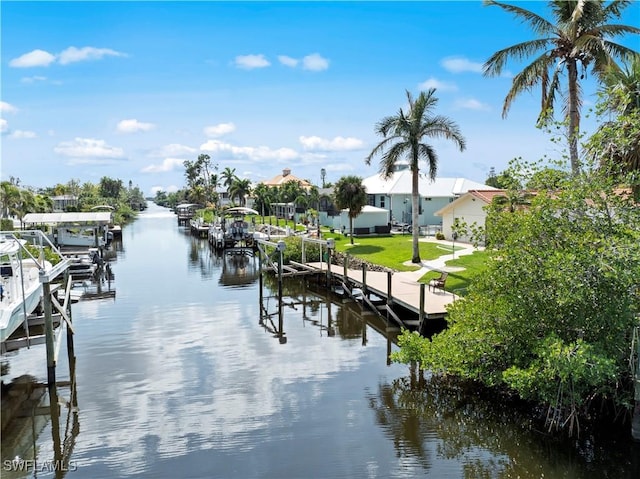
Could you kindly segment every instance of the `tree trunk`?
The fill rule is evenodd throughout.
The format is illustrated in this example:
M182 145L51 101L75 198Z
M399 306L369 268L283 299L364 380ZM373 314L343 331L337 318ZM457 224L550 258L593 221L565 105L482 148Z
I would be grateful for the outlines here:
M354 244L353 235L353 218L350 214L349 216L350 232L350 244L352 245Z
M578 140L580 132L580 123L579 100L577 63L574 59L570 59L567 65L568 75L569 103L569 109L568 116L569 116L568 133L569 150L572 175L577 176L580 172L580 161L578 151Z
M419 190L418 186L419 176L419 172L417 166L417 161L416 159L415 169L412 167L412 246L413 252L412 263L420 264L421 260L419 252Z

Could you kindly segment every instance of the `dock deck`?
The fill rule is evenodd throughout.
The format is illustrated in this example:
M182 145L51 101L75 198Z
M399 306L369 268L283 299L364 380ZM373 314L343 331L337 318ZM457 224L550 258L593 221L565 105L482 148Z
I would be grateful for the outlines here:
M348 279L363 289L366 278L366 288L369 292L386 299L391 295L392 303L403 307L417 314L420 314L420 294L421 284L398 273L391 273L391 291L389 291L388 272L367 271L363 279L363 270L347 269ZM447 313L446 309L448 305L454 302L458 297L452 293L439 289L431 292L425 284L424 297L424 314L429 318L444 318ZM327 272L327 264L321 262L305 263L305 268L312 268L319 272ZM330 268L331 275L340 278L344 278L344 267L331 263Z

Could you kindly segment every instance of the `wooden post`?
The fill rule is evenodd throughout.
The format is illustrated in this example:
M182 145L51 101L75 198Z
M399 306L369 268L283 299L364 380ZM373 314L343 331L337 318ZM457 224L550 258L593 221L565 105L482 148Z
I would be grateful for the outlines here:
M362 292L365 297L367 294L367 287L366 278L367 266L364 262L362 265L362 283L363 285Z
M56 363L55 358L54 335L52 315L52 308L50 287L50 283L47 281L42 283L43 293L43 301L45 321L45 336L46 344L47 366L47 370L48 384L49 388L54 387L56 382L55 369Z
M390 272L387 272L387 303L390 307L393 303L392 292L392 272L388 271Z
M347 281L348 275L349 254L348 252L347 252L346 252L344 257L343 268L343 274L345 282Z
M263 275L262 262L262 248L260 244L258 242L258 249L259 283L259 294L260 314L261 318L262 316L263 294L263 278L262 273Z
M425 283L421 283L420 285L420 289L419 312L419 321L418 332L421 333L424 319L425 315Z
M306 264L305 244L305 240L303 236L301 239L301 260L303 264Z
M283 251L279 249L278 254L278 301L280 306L281 306L282 300L282 295L283 281L282 277L283 259Z

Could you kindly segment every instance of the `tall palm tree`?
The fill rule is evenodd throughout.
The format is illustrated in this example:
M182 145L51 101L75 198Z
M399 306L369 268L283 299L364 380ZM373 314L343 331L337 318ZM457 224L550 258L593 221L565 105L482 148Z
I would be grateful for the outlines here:
M497 6L514 15L517 19L530 26L537 36L534 40L522 42L498 51L486 61L483 68L485 76L497 76L503 73L507 60L511 58L520 61L535 55L535 60L513 78L512 85L504 101L503 118L507 115L513 101L520 93L531 90L538 83L542 89L542 103L538 123L544 126L553 118L554 103L558 92L567 95L564 111L568 127L567 135L572 173L577 175L580 170L578 143L580 124L581 91L578 81L584 78L587 67L591 66L593 73L600 81L617 58L624 59L633 55L635 51L608 39L628 33L640 34L640 28L609 23L620 18L624 9L631 4L631 0L615 0L607 4L602 0L553 0L549 2L553 17L552 22L530 11L516 5L501 3L494 0L485 0L485 5ZM566 94L560 91L561 76L566 72L567 79Z
M238 179L236 178L231 184L229 188L229 194L231 198L238 198L238 202L240 206L245 206L246 202L246 196L251 193L251 181L248 179Z
M362 182L362 178L357 176L346 176L339 179L335 186L334 195L334 200L338 208L349 210L348 217L349 215L351 245L354 243L353 236L353 219L359 215L364 207L367 203L367 198L366 189Z
M222 181L222 185L227 188L227 192L228 191L233 182L238 178L235 174L235 168L225 167L225 169L221 172L220 177Z
M406 92L409 107L406 112L401 108L396 115L383 118L376 126L376 132L384 138L372 151L365 161L369 164L374 156L381 154L379 172L386 180L392 176L400 160L406 156L409 161L409 167L412 173L412 221L413 263L421 263L418 244L419 238L419 189L420 161L426 159L429 177L435 179L437 169L438 157L434 147L423 141L427 138L442 138L453 141L462 152L465 148L466 144L457 124L447 117L432 114L438 100L435 95L435 88L431 88L426 92L421 92L418 97L414 99L410 92Z

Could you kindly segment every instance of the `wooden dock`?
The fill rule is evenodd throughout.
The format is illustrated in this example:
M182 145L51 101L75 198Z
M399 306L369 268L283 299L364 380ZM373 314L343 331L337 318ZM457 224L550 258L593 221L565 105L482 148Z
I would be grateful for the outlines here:
M421 304L420 297L421 284L405 277L400 273L392 273L351 269L347 268L347 278L358 287L364 290L366 285L367 291L387 300L391 297L391 302L420 315ZM423 312L428 317L446 317L446 307L457 299L456 295L439 289L430 291L427 285L423 285L424 293ZM344 279L344 266L330 264L330 272L333 277ZM312 268L317 271L327 273L327 263L315 262L304 265L305 269ZM301 267L301 263L291 263ZM392 278L389 286L389 276Z
M421 333L430 328L427 323L433 319L432 325L443 323L447 315L447 307L459 298L455 295L442 289L432 289L426 284L417 282L414 275L408 275L400 272L368 271L366 265L359 269L349 268L348 255L344 265L331 264L327 261L305 262L305 242L320 245L320 257L332 258L331 252L335 247L333 240L303 239L301 262L289 261L289 265L284 265L282 253L286 247L283 241L276 243L264 240L257 240L261 268L275 272L278 276L279 297L281 297L282 277L313 275L329 289L349 299L359 302L362 307L374 312L387 321L387 327L398 327L416 330ZM326 253L322 254L325 247Z

